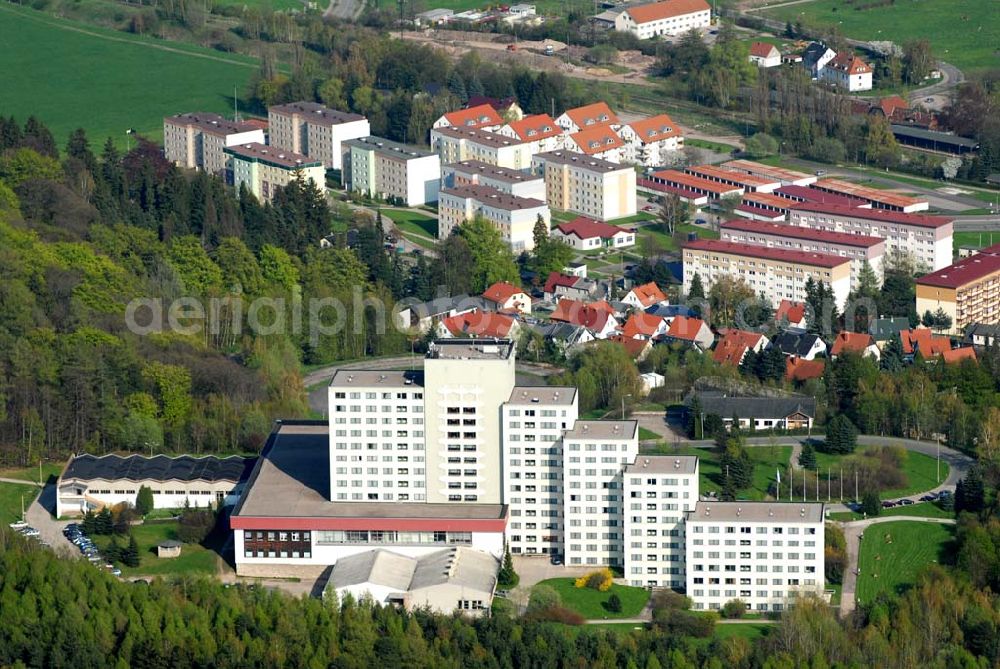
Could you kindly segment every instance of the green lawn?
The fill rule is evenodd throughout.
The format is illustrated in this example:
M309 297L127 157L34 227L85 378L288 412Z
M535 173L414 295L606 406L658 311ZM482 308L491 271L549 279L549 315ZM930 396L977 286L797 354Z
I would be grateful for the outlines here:
M276 11L291 10L304 10L305 4L299 0L213 0L214 5L220 7L256 7L262 9L268 9ZM325 9L329 4L319 0L316 3L319 10Z
M881 510L879 517L897 516L904 517L954 518L954 512L946 511L933 502L924 502L905 506L898 506L888 509ZM829 513L830 520L848 521L864 519L864 514L850 512Z
M720 153L728 154L739 147L737 146L720 142L691 138L685 138L685 145L706 149Z
M930 456L908 450L902 469L908 484L900 488L883 490L879 493L884 499L910 496L932 490L947 478L949 470L947 463L940 462L940 478L938 478L936 459ZM822 484L825 480L829 467L832 478L832 486L835 492L839 490L837 482L842 461L846 456L822 453L817 453L817 464ZM854 498L854 483L845 473L844 490L845 498ZM864 449L864 445L859 445L857 453Z
M167 539L176 539L178 523L174 521L157 521L135 526L132 530L139 547L141 565L135 569L119 565L124 576L145 575L201 574L212 575L217 573L218 553L204 546L195 544L184 544L179 558L161 559L156 556L156 544ZM111 541L109 536L92 537L101 550ZM119 538L119 543L127 546L127 538Z
M594 4L588 0L539 0L533 3L536 7L538 14L547 15L566 16L568 12L576 10L590 14L594 14ZM451 9L457 12L468 10L482 10L488 8L496 7L498 5L484 0L435 0L427 5L428 8L438 8Z
M650 596L649 590L642 588L613 584L608 591L604 592L588 588L575 588L573 578L554 578L540 582L555 589L561 597L563 606L576 612L588 619L608 619L636 617L645 606ZM612 594L617 594L622 601L622 612L614 613L606 609L604 605Z
M775 473L779 468L783 473L787 470L792 450L791 446L754 446L746 449L756 464L754 471L754 479L752 487L739 493L737 498L749 500L764 500L768 498L768 492L775 480ZM720 453L715 449L685 447L677 449L671 446L663 446L659 452L669 455L693 455L699 457L700 489L702 493L713 491L717 492L721 491L724 478L720 465Z
M722 640L735 637L745 638L749 641L753 641L770 633L776 626L772 623L717 623L714 628L713 639Z
M954 251L957 256L959 247L966 246L980 248L990 246L995 243L1000 243L1000 232L981 231L958 231L953 234Z
M900 592L913 583L920 569L931 563L945 561L951 548L954 527L927 522L900 521L870 526L865 530L860 552L860 572L856 591L859 604L870 602L879 592Z
M0 478L8 478L22 480L34 483L38 483L39 479L39 469L37 465L33 467L5 469L0 469ZM66 463L60 463L47 462L42 464L41 473L43 483L53 477L58 477Z
M412 235L428 238L432 241L437 240L437 234L438 226L436 218L423 214L406 210L382 209L382 215L392 220L397 227L403 232Z
M22 500L25 511L33 501L39 490L36 486L5 483L0 483L0 521L4 526L10 523L21 519Z
M637 232L637 247L641 249L647 238L651 238L654 244L660 249L666 251L677 250L678 246L676 240L679 239L683 242L691 232L697 233L698 237L704 239L718 239L719 234L707 226L690 224L686 224L677 227L677 234L673 237L661 231L658 226L644 226L639 228Z
M639 427L639 440L642 441L651 440L662 439L662 435L643 427Z
M862 11L855 10L844 0L817 0L806 3L789 5L766 11L765 15L783 21L805 20L806 24L835 26L847 37L862 40L890 40L900 44L912 39L926 38L930 40L936 56L966 71L986 69L1000 65L1000 59L994 51L1000 42L1000 23L997 19L996 4L993 0L910 0Z
M16 116L22 123L29 115L36 115L51 128L61 148L72 129L84 127L96 152L108 136L123 147L126 143L125 131L130 128L157 141L162 137L162 118L167 115L194 110L232 114L234 85L241 95L257 66L254 60L241 56L99 28L60 19L29 9L5 3L0 6L0 57L5 65L0 80L0 114Z

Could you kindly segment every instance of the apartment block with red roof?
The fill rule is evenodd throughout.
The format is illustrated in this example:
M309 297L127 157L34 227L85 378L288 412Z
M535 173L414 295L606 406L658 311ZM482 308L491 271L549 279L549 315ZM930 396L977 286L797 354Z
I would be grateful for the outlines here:
M713 360L720 364L727 364L739 367L747 353L751 352L758 353L769 345L769 341L763 334L759 333L736 329L729 329L724 331L713 352Z
M911 255L921 265L934 271L951 265L953 254L953 223L950 217L914 214L878 209L856 208L827 204L802 202L789 209L788 218L789 224L816 230L822 230L884 238L886 242L886 254L897 252Z
M856 288L862 270L866 261L881 282L886 244L885 240L879 237L822 230L813 230L796 226L759 221L738 219L725 222L720 225L720 238L725 241L762 245L768 247L829 254L849 258L851 262L851 288Z
M550 235L568 244L576 250L591 250L603 248L623 248L633 246L635 242L635 231L581 216L568 222L560 224L553 228Z
M504 120L492 105L484 103L476 106L446 113L434 122L431 128L452 127L457 127L469 129L479 129L492 131L497 130L504 125Z
M598 102L567 110L556 119L556 124L563 128L566 132L572 134L590 128L606 125L616 128L621 125L621 121L613 110L604 102Z
M574 152L615 163L622 162L625 143L616 131L609 125L601 125L593 127L586 128L565 137L565 150Z
M520 287L507 282L496 282L487 288L482 297L495 306L498 311L515 312L526 314L531 314L531 297Z
M560 126L547 114L536 114L507 124L496 130L498 134L517 139L523 142L533 142L537 143L536 153L556 150L564 148L565 138L565 130Z
M767 68L779 66L781 63L781 54L775 45L764 42L754 42L751 46L749 56L749 61L761 68Z
M659 304L668 304L668 298L655 282L649 282L645 284L632 287L626 295L622 298L621 302L634 308L644 310Z
M934 313L940 308L952 318L952 333L961 333L968 326L975 323L986 325L1000 324L1000 243L948 266L916 279L916 307L918 315L929 311Z
M640 39L650 39L662 36L680 35L689 31L708 28L711 21L711 8L705 0L665 0L658 2L628 7L615 18L615 30L622 32L630 32Z
M667 114L660 114L620 126L618 133L625 143L621 153L623 162L650 167L663 165L670 153L684 149L684 138L679 128Z
M827 81L849 92L853 92L871 90L873 72L871 67L861 59L852 53L844 52L832 59L819 73L819 80Z
M688 293L695 273L700 276L706 292L723 277L744 281L757 295L764 294L773 304L785 299L803 302L806 298L805 285L809 278L826 283L832 291L838 308L843 309L850 290L851 259L833 255L769 247L728 241L703 239L689 242L683 246L683 291Z

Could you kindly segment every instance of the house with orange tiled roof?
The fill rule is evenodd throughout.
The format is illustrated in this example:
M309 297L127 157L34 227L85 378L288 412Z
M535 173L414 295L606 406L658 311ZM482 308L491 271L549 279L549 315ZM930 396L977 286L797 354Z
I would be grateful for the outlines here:
M904 355L912 357L919 351L922 357L927 358L936 357L951 349L951 342L948 337L935 335L929 328L917 328L913 329L900 330L899 334Z
M796 302L786 299L782 299L775 313L775 320L780 327L786 325L790 327L801 328L805 328L807 325L805 313L806 309L805 304L801 302Z
M836 337L831 348L831 357L835 358L844 353L849 352L855 353L865 357L873 357L878 361L880 358L880 351L871 335L866 333L857 333L845 331L841 331Z
M818 78L822 81L826 81L850 92L872 90L873 69L859 57L849 52L844 52L839 54L827 63L819 72Z
M475 311L444 318L438 323L437 332L438 336L444 338L473 337L515 338L519 329L519 322L511 316L492 312Z
M638 164L648 167L654 167L663 165L670 152L684 149L684 138L679 128L667 114L661 114L622 125L617 132L625 143L622 153L623 162Z
M476 106L446 113L434 122L431 128L453 127L491 131L497 130L504 125L504 121L497 111L490 104L481 104Z
M616 163L621 163L625 143L622 139L609 124L584 129L569 135L565 139L565 150Z
M538 146L535 152L538 153L558 150L564 147L565 130L561 127L547 114L537 114L506 124L497 130L498 134L518 139L524 142L536 142Z
M740 365L747 353L751 351L758 353L768 346L769 342L766 336L759 333L735 329L730 329L720 332L722 335L713 352L713 360L720 364Z
M805 360L796 356L790 356L786 358L786 363L785 380L802 382L810 379L821 378L825 371L825 361L821 359L815 360Z
M714 336L708 325L702 319L683 316L676 316L671 321L667 331L664 336L664 341L689 344L701 351L706 351L711 347L714 341Z
M749 54L749 61L761 68L769 68L781 65L781 54L775 45L769 43L757 41L752 43Z
M607 340L617 343L625 348L626 351L635 362L642 362L647 356L652 349L653 343L652 339L638 339L632 338L622 335L613 335Z
M965 360L977 361L977 356L974 347L970 346L945 350L941 355L942 361L947 364L951 364L960 363Z
M632 339L650 340L662 337L668 331L668 323L666 319L641 312L631 314L622 328L622 335L627 338Z
M692 30L706 29L710 26L711 12L709 4L704 0L662 0L664 1L628 7L615 18L615 30L622 32L630 32L640 39L652 39L662 36L679 35Z
M497 311L516 312L526 314L531 314L531 298L521 287L505 282L497 282L488 287L482 296L486 300L496 306Z
M622 303L635 308L644 310L655 305L669 303L667 297L655 282L650 282L642 285L634 286L621 300Z
M614 315L600 305L593 305L570 299L560 299L555 310L549 318L555 322L563 322L579 326L585 327L593 332L596 338L604 339L616 332L619 328L619 324Z
M575 133L585 129L603 125L620 126L621 122L616 113L604 102L597 102L591 104L567 110L556 119L556 124L563 128L567 133Z

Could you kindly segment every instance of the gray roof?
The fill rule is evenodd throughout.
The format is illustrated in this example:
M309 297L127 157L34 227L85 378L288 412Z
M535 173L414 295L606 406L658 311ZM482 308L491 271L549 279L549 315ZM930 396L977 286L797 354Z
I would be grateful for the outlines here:
M395 589L400 592L408 591L417 563L417 559L382 549L376 549L338 559L330 575L329 582L334 588L340 588L367 583L371 583Z
M431 156L436 154L415 146L400 143L377 136L369 136L369 137L346 140L342 145L370 151L393 157L406 160Z
M693 474L697 472L698 466L698 456L680 455L675 456L667 455L645 455L639 454L633 463L627 465L624 471L627 474L640 474L644 473L663 474Z
M167 539L158 543L157 546L164 548L177 548L182 546L184 544L180 541L171 539Z
M508 339L462 338L460 339L438 339L431 344L427 355L427 359L484 359L507 360L514 352L514 343Z
M754 522L793 523L819 523L823 521L825 505L821 503L773 502L698 502L693 511L687 512L687 523L700 522Z
M89 480L170 481L230 481L237 482L248 477L257 459L234 456L223 458L212 456L197 457L189 456L170 457L163 455L148 457L140 455L121 456L115 455L96 456L86 454L72 457L61 478L65 479Z
M568 323L558 322L535 326L535 329L544 337L563 341L569 344L576 343L588 329L583 326L579 326Z
M636 420L577 420L574 425L573 429L568 431L564 435L564 439L630 439L636 435L638 425Z
M516 183L541 180L542 177L530 173L508 168L493 165L477 160L467 160L445 165L443 171L447 169L471 175L481 175L495 181L503 181L511 183Z
M815 398L799 395L787 397L761 397L729 396L724 392L709 391L696 393L704 414L715 414L725 419L734 415L741 418L769 419L774 418L784 418L796 413L802 413L810 417L815 417Z
M964 334L965 339L968 343L975 336L990 338L1000 337L1000 324L972 323L965 327Z
M876 341L886 341L899 334L900 331L911 328L908 317L893 317L889 318L875 318L870 328L870 333Z
M923 129L906 125L892 124L891 129L894 135L913 138L975 150L979 145L978 141L948 133Z
M771 345L777 347L784 355L795 355L800 357L808 355L815 343L819 339L818 335L795 330L794 328L777 333L771 340Z
M802 54L803 63L811 67L814 66L825 53L831 50L826 46L817 42L812 42Z
M615 163L579 153L562 150L536 154L532 157L533 162L539 162L572 165L595 172L608 173L631 169L629 165Z
M577 393L576 387L562 386L519 386L514 387L508 400L508 404L534 404L557 405L572 405Z
M492 593L500 565L496 558L488 553L465 547L456 547L435 552L419 558L408 590L413 591L445 584L457 585L484 592Z
M308 101L301 101L280 105L276 105L269 107L268 111L284 115L291 115L295 114L305 116L306 122L330 126L365 120L365 117L359 114L332 109L319 103Z
M453 312L462 313L478 309L485 310L493 305L479 296L471 296L466 294L438 297L432 300L409 305L410 311L423 318L439 316Z
M341 369L336 371L330 383L331 386L342 387L398 387L415 386L422 387L424 382L424 375L422 371L415 370L405 371L379 370L359 370Z

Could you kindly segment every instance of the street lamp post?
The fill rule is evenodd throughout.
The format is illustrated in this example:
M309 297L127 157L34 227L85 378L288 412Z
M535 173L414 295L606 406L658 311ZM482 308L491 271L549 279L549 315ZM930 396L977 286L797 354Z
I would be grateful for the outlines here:
M625 418L625 398L631 398L633 394L626 394L622 396L621 401L621 415L623 421Z

